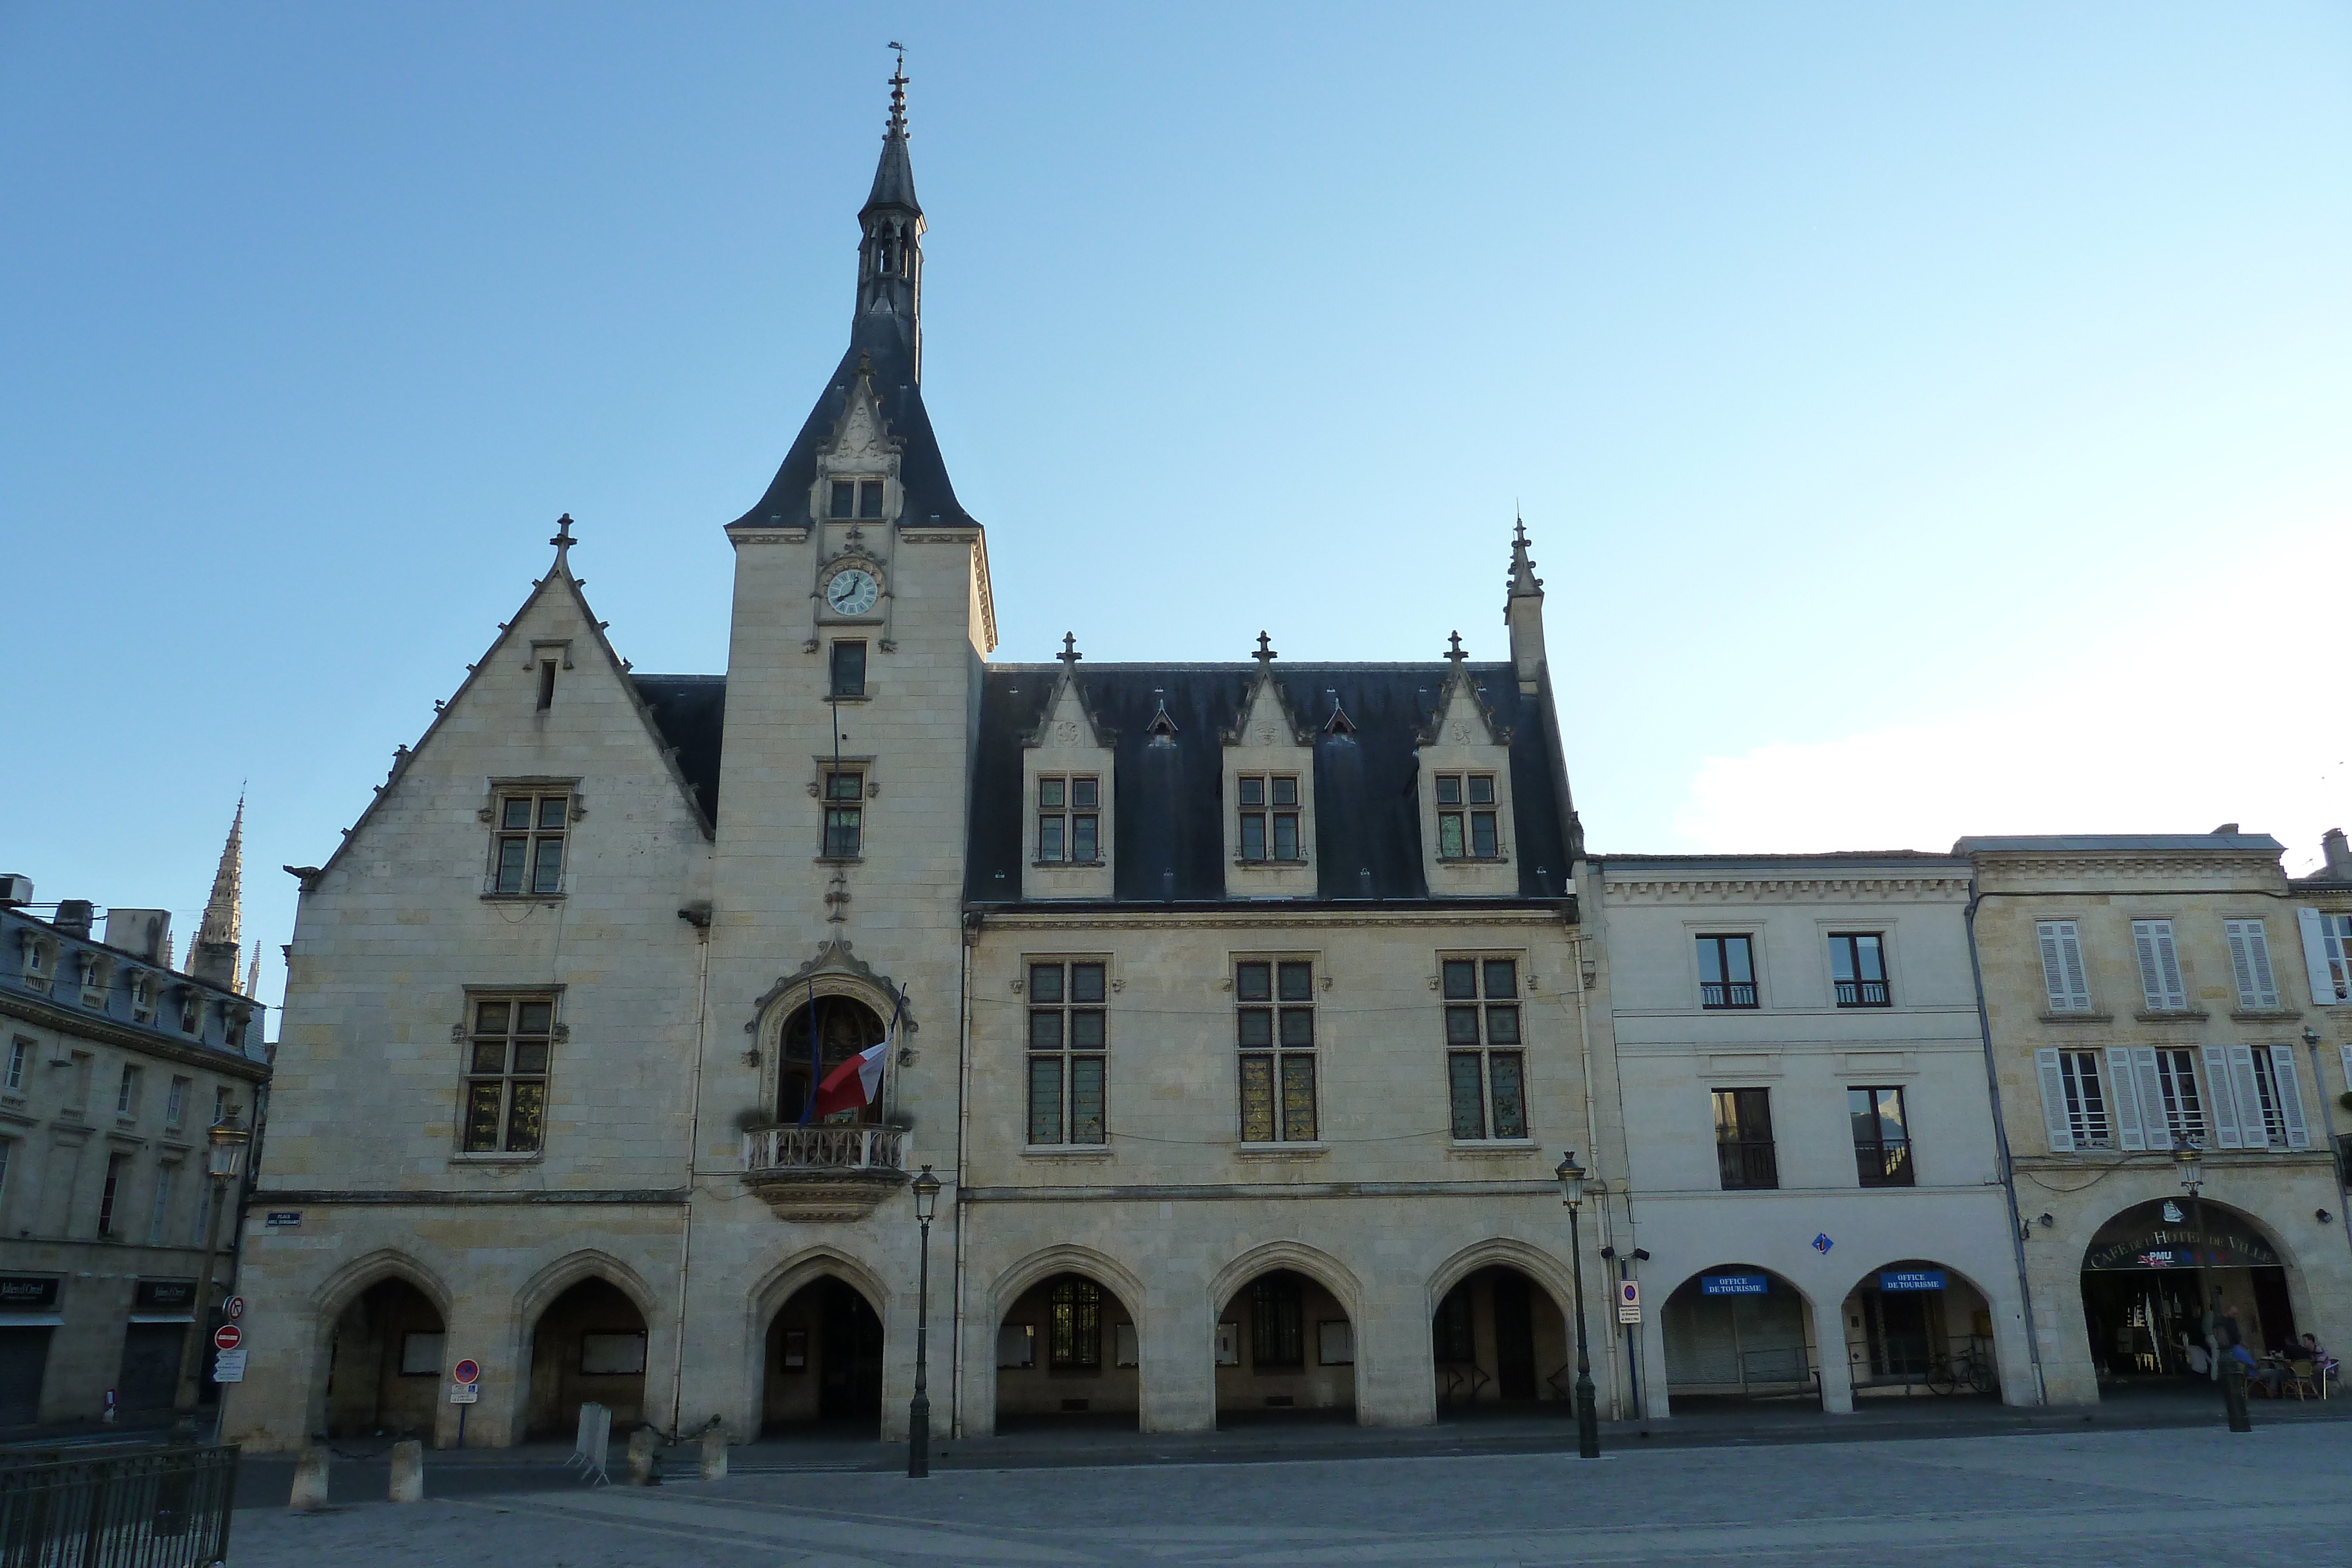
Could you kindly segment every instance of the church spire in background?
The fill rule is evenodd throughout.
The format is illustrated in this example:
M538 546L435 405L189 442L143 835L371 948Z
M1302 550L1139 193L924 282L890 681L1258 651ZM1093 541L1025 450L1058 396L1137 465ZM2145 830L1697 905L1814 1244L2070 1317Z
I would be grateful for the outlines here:
M245 801L242 793L218 863L213 887L190 950L189 975L234 990L237 981L237 962L241 950L242 818Z
M262 957L262 944L257 938L253 947L251 960L242 991L247 998L257 998Z

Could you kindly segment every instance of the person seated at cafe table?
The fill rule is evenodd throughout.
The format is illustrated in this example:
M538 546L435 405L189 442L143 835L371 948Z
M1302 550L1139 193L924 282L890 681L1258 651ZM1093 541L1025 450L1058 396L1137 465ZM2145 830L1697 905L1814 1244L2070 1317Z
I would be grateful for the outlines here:
M2338 1379L2340 1364L2325 1351L2313 1333L2305 1333L2301 1336L2300 1344L2289 1353L2294 1358L2310 1361L2320 1375L2331 1382Z

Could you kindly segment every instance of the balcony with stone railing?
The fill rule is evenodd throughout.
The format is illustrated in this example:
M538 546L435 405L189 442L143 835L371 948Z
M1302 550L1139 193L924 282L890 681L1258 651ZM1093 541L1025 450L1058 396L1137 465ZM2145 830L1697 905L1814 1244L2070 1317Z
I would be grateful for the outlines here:
M744 1186L765 1200L780 1218L803 1222L847 1221L861 1218L908 1179L903 1165L904 1130L879 1126L774 1126L748 1128L741 1136Z

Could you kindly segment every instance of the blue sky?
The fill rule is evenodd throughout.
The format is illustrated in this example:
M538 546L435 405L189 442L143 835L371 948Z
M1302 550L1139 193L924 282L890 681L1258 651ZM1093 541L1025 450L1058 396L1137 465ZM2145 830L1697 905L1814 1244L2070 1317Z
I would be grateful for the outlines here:
M2320 831L2352 820L2342 624L2352 479L2352 12L2339 5L1032 6L15 5L0 7L0 549L16 716L0 779L0 859L54 897L172 908L191 925L241 782L250 788L248 931L275 947L291 929L290 863L317 863L545 567L552 517L575 515L590 598L640 671L722 671L730 559L719 528L761 493L845 340L856 224L884 116L887 39L905 39L928 240L926 397L962 499L988 526L1004 659L1045 658L1070 629L1093 659L1239 659L1263 625L1292 658L1430 658L1457 627L1475 656L1501 655L1501 580L1515 506L1536 538L1579 804L1600 850L1940 847L1963 831L2268 830L2308 869Z

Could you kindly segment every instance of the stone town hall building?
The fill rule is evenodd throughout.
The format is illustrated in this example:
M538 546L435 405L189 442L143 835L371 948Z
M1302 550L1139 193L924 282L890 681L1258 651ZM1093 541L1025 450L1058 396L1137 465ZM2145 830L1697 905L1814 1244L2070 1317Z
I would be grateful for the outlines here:
M1349 1409L1366 1424L1424 1423L1445 1406L1564 1399L1572 1272L1552 1161L1572 1147L1606 1186L1583 1230L1603 1413L1666 1415L1685 1396L1801 1396L1832 1410L1957 1378L2022 1405L2179 1372L2200 1280L2258 1320L2265 1344L2352 1333L2347 1191L2327 1154L2352 1053L2352 852L2331 837L2326 876L2288 887L2271 839L1965 841L1951 853L1587 857L1565 772L1540 591L1523 533L1511 544L1505 660L1297 665L1267 643L1235 664L998 663L985 530L958 502L921 400L921 216L898 96L862 226L851 341L764 495L727 529L737 565L727 674L640 675L615 655L572 570L568 518L549 571L324 865L304 870L261 1184L247 1234L248 1378L230 1395L226 1432L261 1447L403 1429L493 1446L566 1431L583 1400L675 1432L719 1422L734 1437L820 1421L900 1435L913 1383L919 1269L908 1177L930 1166L948 1183L929 1254L932 1407L953 1433L1076 1411L1177 1431L1271 1407ZM860 1110L809 1114L813 1083L887 1038L878 1098ZM2227 1246L2200 1241L2168 1149L2182 1137L2216 1142L2205 1197ZM1601 1283L1648 1267L1647 1316L1621 1339ZM446 1397L461 1358L483 1370L477 1404Z
M1550 1168L1563 1146L1590 1152L1572 812L1542 636L1542 595L1522 538L1510 556L1507 662L1293 664L1267 647L1236 664L998 663L985 529L958 501L920 392L922 233L898 96L862 223L851 340L764 496L726 528L737 565L726 674L637 674L608 643L558 535L552 566L328 861L302 876L267 1165L250 1227L248 1378L233 1395L227 1431L263 1446L401 1427L455 1436L445 1373L461 1356L485 1369L467 1441L497 1445L566 1429L583 1398L667 1428L721 1421L731 1434L835 1416L899 1433L911 1385L919 1258L907 1180L926 1165L950 1180L931 1245L932 1392L939 1416L983 1434L1002 1412L1134 1412L1146 1430L1209 1427L1221 1409L1351 1406L1366 1422L1427 1421L1438 1397L1432 1314L1458 1343L1503 1324L1507 1393L1556 1398L1567 1385L1565 1225ZM811 1078L882 1037L896 1025L878 1103L803 1124Z

